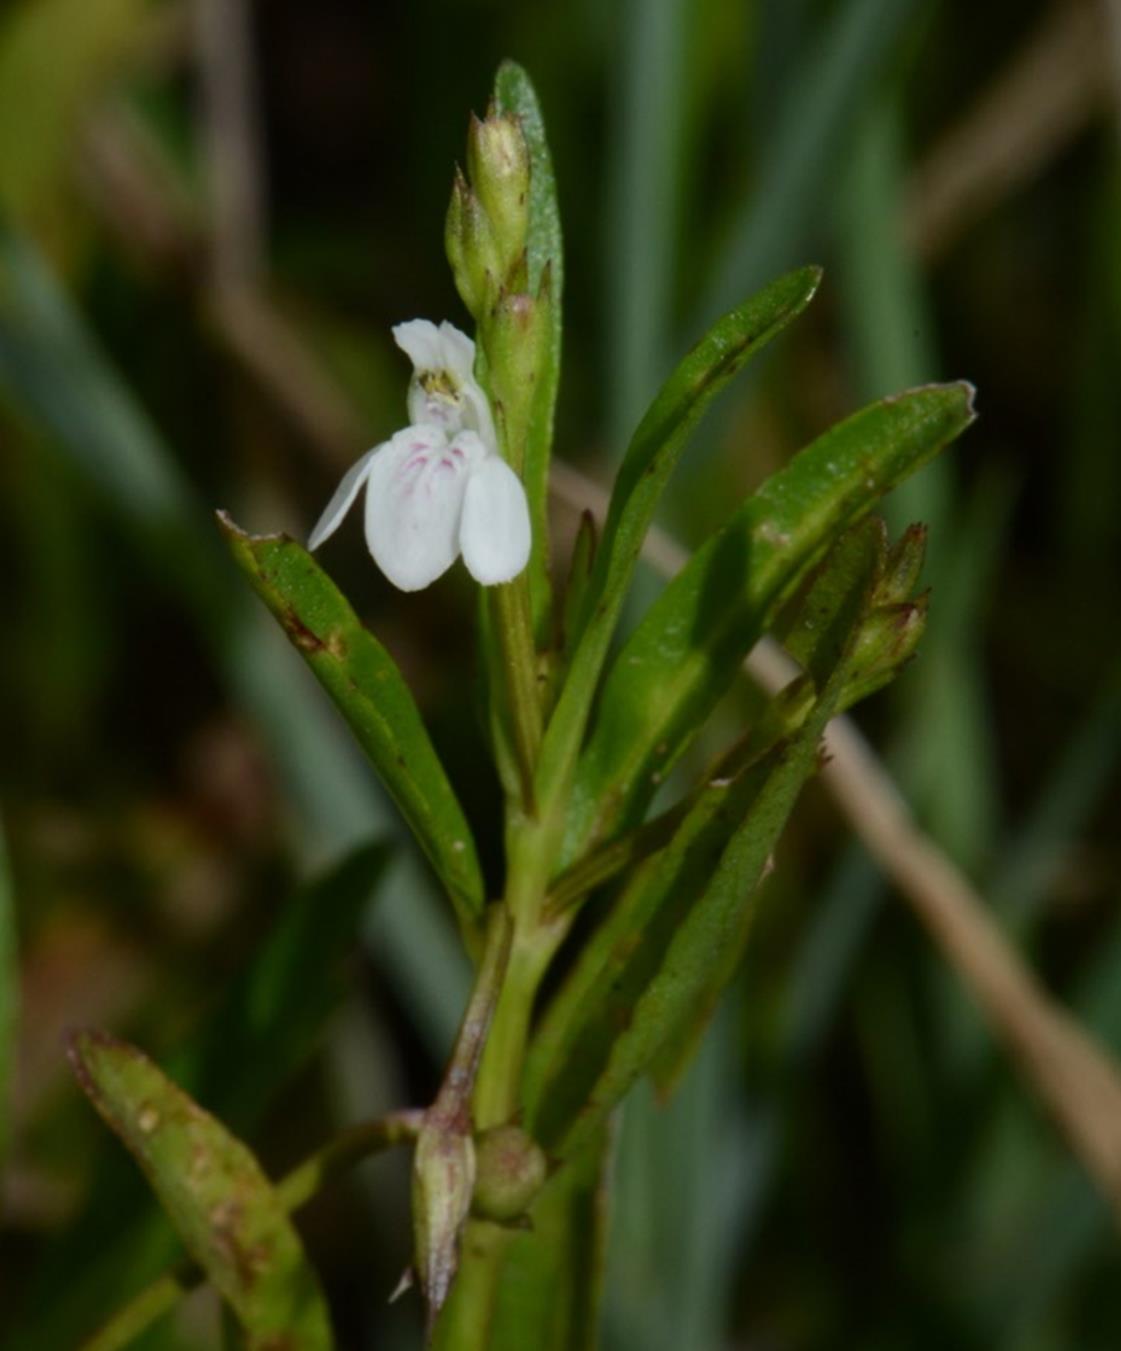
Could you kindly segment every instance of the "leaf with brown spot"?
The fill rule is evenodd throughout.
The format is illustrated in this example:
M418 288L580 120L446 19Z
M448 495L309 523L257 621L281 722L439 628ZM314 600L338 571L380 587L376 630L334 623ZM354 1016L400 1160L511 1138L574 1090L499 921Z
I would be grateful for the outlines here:
M68 1055L81 1086L103 1119L119 1136L139 1164L188 1251L233 1310L253 1351L325 1351L334 1346L327 1309L318 1281L279 1197L250 1150L198 1105L140 1051L99 1031L78 1031L68 1038Z

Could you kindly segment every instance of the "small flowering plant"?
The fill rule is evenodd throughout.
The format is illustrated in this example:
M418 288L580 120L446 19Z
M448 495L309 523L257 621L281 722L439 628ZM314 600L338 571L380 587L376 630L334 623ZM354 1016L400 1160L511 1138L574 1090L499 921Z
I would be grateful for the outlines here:
M350 1129L276 1184L266 1178L249 1150L134 1049L95 1032L75 1035L69 1050L83 1088L142 1166L190 1255L115 1317L89 1347L123 1347L201 1278L217 1288L252 1347L326 1348L334 1344L326 1301L289 1216L341 1168L377 1148L413 1146L413 1279L425 1299L429 1340L448 1351L593 1345L611 1117L639 1077L671 1091L741 958L773 850L804 783L814 774L827 721L891 680L916 649L927 599L917 591L925 537L914 526L893 546L871 511L878 499L958 435L974 417L967 384L922 387L869 406L820 436L730 513L613 653L612 644L641 547L664 488L703 413L745 364L809 304L820 278L812 266L787 274L722 317L669 376L627 446L602 523L587 513L566 567L550 559L547 494L561 351L562 247L553 176L537 100L523 70L503 65L487 117L470 123L466 171L455 175L445 234L448 258L475 336L419 318L397 325L392 336L412 364L405 427L355 461L307 541L317 550L364 492L365 539L376 566L405 593L433 584L460 558L481 589L480 623L487 733L505 800L505 875L496 894L487 893L469 821L399 669L308 550L287 536L250 536L220 517L234 557L346 719L426 854L454 912L477 978L436 1100ZM774 632L797 663L797 673L705 771L655 810L657 790L694 744L758 638Z

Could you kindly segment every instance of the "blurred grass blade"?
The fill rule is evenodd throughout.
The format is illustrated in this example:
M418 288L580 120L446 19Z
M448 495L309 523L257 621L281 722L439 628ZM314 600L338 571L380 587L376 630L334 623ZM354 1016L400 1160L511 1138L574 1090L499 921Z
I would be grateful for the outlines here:
M729 1317L742 1274L742 1229L752 1209L752 1178L762 1159L759 1144L745 1133L741 1100L743 1087L738 1051L740 1036L732 1018L721 1018L708 1034L700 1056L671 1102L658 1101L648 1085L639 1083L623 1107L614 1172L611 1249L608 1262L604 1343L608 1351L680 1351L727 1351Z
M485 891L472 833L404 679L389 654L359 620L341 592L303 547L287 536L249 536L224 515L218 518L236 561L346 719L449 892L466 935L475 931L485 903Z
M280 1087L297 1073L322 1039L329 1018L341 1004L349 985L346 974L356 948L362 917L376 899L379 906L387 891L386 874L393 850L382 843L370 843L348 854L337 865L301 888L288 900L248 969L209 1019L196 1051L176 1057L170 1067L177 1080L190 1084L193 1094L219 1106L223 1119L243 1133L253 1131Z
M229 591L218 548L197 542L205 537L205 516L186 479L159 441L158 435L122 380L108 367L81 318L32 243L0 222L0 385L61 444L101 493L119 507L144 547L198 608Z
M728 295L741 294L791 262L803 248L832 182L831 174L843 160L841 150L853 113L874 83L904 26L918 7L917 0L846 0L822 24L819 40L788 80L786 101L777 115L768 110L765 149L723 253L713 269L713 281L693 322L705 323L719 311Z
M0 140L0 206L22 220L39 216L71 184L71 145L79 117L89 102L137 47L143 20L149 9L148 0L26 0L8 5L0 25L0 124L7 132Z
M551 328L548 357L537 379L534 410L527 438L523 476L531 510L533 549L530 566L531 601L539 640L547 621L549 588L549 561L548 478L562 356L564 270L563 239L554 172L538 97L526 71L513 61L504 61L495 76L494 99L500 111L518 116L529 148L531 169L527 254L530 293L536 295L546 277L551 303Z
M873 598L883 554L883 534L878 522L868 522L849 533L838 545L836 573L828 563L806 606L822 618L820 674L830 664L827 680L801 729L730 785L714 782L666 851L641 872L588 946L575 971L589 986L572 1008L577 981L571 981L556 1003L568 1012L554 1053L554 1077L543 1105L544 1140L562 1155L577 1148L641 1075L651 1071L668 1049L678 1065L682 1060L682 1044L691 1049L697 1024L706 1020L740 957L754 910L754 894L800 790L815 767L821 735L851 677L857 636Z
M870 406L825 433L751 495L723 530L707 541L655 602L616 659L607 676L595 726L577 772L566 858L578 853L589 843L636 823L663 777L732 681L742 661L806 571L842 529L866 514L884 493L931 458L973 421L972 388L963 383L920 388Z
M686 85L693 0L626 0L609 94L614 105L614 144L607 178L610 197L609 261L604 316L611 346L610 375L604 394L608 402L608 431L613 455L620 453L628 434L657 388L657 378L666 369L665 348L670 336L670 307L675 275L675 244L684 197L682 192L683 142L689 107Z
M598 547L580 631L564 687L542 749L542 797L546 800L564 778L587 718L595 687L634 571L634 567L659 498L690 437L710 403L752 357L807 306L818 286L821 271L809 266L786 275L721 319L682 361L660 391L635 432L618 475Z
M990 901L1016 933L1022 936L1032 933L1059 873L1095 811L1121 757L1121 662L1115 662L1103 689L1050 774L1036 803L1006 846L988 891Z
M329 1317L317 1278L306 1259L300 1241L279 1198L250 1151L180 1089L137 1049L104 1034L90 1031L72 1034L67 1047L75 1073L94 1106L135 1157L187 1248L237 1314L250 1347L263 1351L283 1345L295 1351L324 1351L332 1346Z
M0 821L0 1167L4 1161L10 1141L12 1100L12 1080L19 999L19 969L14 897L3 826Z
M1050 773L1037 799L1006 843L986 889L991 904L1012 936L1028 946L1036 939L1057 881L1100 805L1102 794L1115 772L1121 750L1121 664L1115 663L1101 692ZM990 1066L996 1053L987 1027L957 998L944 1015L944 1036L951 1055L946 1058L964 1082L971 1075L975 1081Z

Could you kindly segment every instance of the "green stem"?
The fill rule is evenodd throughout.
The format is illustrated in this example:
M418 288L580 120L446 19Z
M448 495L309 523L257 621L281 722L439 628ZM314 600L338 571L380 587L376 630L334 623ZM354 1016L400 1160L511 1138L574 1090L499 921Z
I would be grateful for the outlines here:
M522 1073L531 1018L538 987L566 927L543 924L541 917L548 876L555 856L555 831L548 822L533 821L513 810L508 831L509 876L504 904L515 925L502 988L475 1084L474 1117L477 1130L511 1121L520 1108ZM449 1301L437 1325L435 1346L441 1351L486 1351L510 1232L485 1220L470 1220L462 1237L460 1266Z
M524 573L512 582L490 588L494 625L498 640L505 701L521 787L523 810L530 815L534 810L534 778L542 733L542 717L538 683L537 655L533 635L527 580Z
M474 1097L474 1116L477 1129L481 1130L512 1120L520 1106L520 1086L532 1010L539 983L554 949L535 936L531 939L524 932L516 933L506 977L482 1060Z
M450 1061L437 1095L426 1115L426 1124L446 1129L456 1128L470 1133L472 1099L496 1009L506 988L511 952L512 925L509 911L504 905L494 904L490 911L483 955L468 1004L462 1020Z
M413 1141L420 1129L424 1114L422 1109L408 1109L398 1111L372 1121L359 1124L340 1133L285 1176L277 1185L277 1192L285 1208L291 1212L299 1209L338 1177L370 1154Z
M409 1109L351 1127L329 1141L276 1184L277 1195L288 1212L299 1209L337 1177L371 1154L414 1140L423 1121L424 1111ZM100 1330L82 1344L81 1351L121 1351L175 1306L179 1299L201 1284L205 1278L201 1269L188 1260L180 1260L118 1310Z
M511 1231L488 1221L471 1219L466 1226L461 1242L461 1262L450 1297L435 1328L432 1351L489 1351L499 1283Z

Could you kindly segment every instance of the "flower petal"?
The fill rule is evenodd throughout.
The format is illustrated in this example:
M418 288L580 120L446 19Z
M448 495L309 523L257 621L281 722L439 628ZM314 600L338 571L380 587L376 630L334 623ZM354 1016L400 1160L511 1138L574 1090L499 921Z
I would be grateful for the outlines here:
M387 454L376 462L368 480L365 520L367 544L374 559L393 585L408 592L426 587L446 571L458 554L459 527L466 484L475 465L487 452L477 435L463 433L450 443L442 427L423 425L404 429L393 437Z
M351 506L373 466L374 458L379 452L388 449L388 443L383 443L367 452L347 471L310 534L308 540L308 549L314 551L336 530L342 519Z
M523 485L509 465L496 455L489 455L471 474L466 484L460 530L460 543L465 563L474 578L485 586L511 581L524 569L529 559L531 543L531 527L527 500Z
M415 368L407 393L407 405L411 425L441 425L451 438L464 429L479 433L490 452L497 453L497 443L492 414L486 395L474 377L475 343L447 320L438 327L426 320L414 320L395 326L392 331L397 345L408 355Z
M416 319L393 326L391 332L396 344L409 357L416 371L440 369L443 364L440 332L430 320Z

